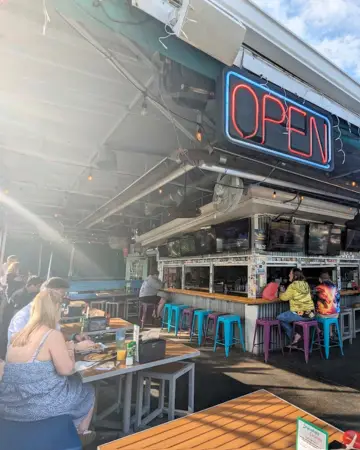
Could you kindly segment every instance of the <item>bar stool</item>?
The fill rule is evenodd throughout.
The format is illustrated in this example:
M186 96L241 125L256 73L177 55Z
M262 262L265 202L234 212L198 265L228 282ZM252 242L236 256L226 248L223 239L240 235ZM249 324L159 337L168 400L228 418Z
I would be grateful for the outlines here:
M244 352L245 350L245 344L242 329L241 323L240 316L236 315L226 315L218 318L214 346L214 351L215 353L218 344L225 346L225 351L226 357L228 357L230 348L233 345L240 342ZM223 325L224 333L224 342L220 341L219 334L220 325ZM239 339L235 338L234 333L234 329L237 325L239 332Z
M360 304L358 303L356 303L352 305L353 317L353 337L356 338L356 334L360 332L360 328L357 328L357 322L356 317L357 319L357 314L360 310Z
M194 391L195 367L195 363L170 363L172 364L162 365L151 371L139 371L138 376L136 412L136 428L146 425L157 417L167 412L169 421L174 420L175 416L183 416L194 412ZM143 419L143 404L144 382L145 378L148 385L147 391L149 394L152 379L160 380L159 391L159 398L158 407ZM187 411L179 410L175 410L176 394L176 379L188 373L188 407ZM169 399L168 406L165 408L165 386L166 380L169 384ZM149 403L149 399L144 399Z
M120 305L118 302L107 301L105 306L105 310L106 314L109 314L111 318L115 318L120 317L119 311Z
M353 312L352 308L342 308L339 315L340 325L340 329L341 333L342 341L349 340L351 345L352 344L354 333L354 329ZM347 325L345 324L345 320L347 317Z
M317 320L310 320L308 321L299 321L293 322L293 335L295 334L295 330L297 326L302 328L303 332L304 344L304 350L303 348L306 363L308 363L309 355L312 351L312 344L315 338L315 332L317 335L317 341L320 352L322 358L321 344L320 335L320 331ZM310 331L312 327L313 329L312 339L310 342ZM292 348L290 345L290 349L289 353L291 353Z
M210 313L212 313L212 311L208 310L196 310L194 312L191 330L190 337L190 341L191 343L193 336L198 337L198 345L200 346L202 342L205 329L205 321Z
M218 318L225 315L228 315L228 313L214 312L210 314L209 314L207 318L205 330L204 341L205 346L208 339L214 341L215 337L215 333L217 324ZM209 330L211 324L211 328L212 332L210 337L209 335Z
M340 347L341 354L344 356L343 349L343 343L342 341L338 318L317 318L317 322L322 326L324 343L323 346L325 349L325 356L328 360L331 347ZM334 325L336 330L337 336L337 343L330 345L331 326Z
M161 329L165 328L164 327L164 324L168 324L169 320L170 315L171 317L171 312L172 304L170 303L166 303L164 306L163 311L161 325Z
M188 308L188 306L186 305L181 305L173 304L171 310L170 309L170 314L168 322L168 331L170 334L171 328L174 328L175 332L175 336L177 336L180 324L180 320L182 313L182 311Z
M125 320L127 320L132 317L135 318L139 317L140 301L141 300L137 297L127 297L125 301Z
M195 308L187 308L182 311L181 321L180 322L180 327L179 331L189 331L191 332L192 325L194 313L197 309Z
M106 301L104 300L93 300L95 301L90 301L90 308L95 309L101 310L105 312L106 306Z
M281 347L282 354L284 355L282 340L280 321L276 319L256 319L256 326L254 334L252 352L253 354L254 347L264 344L264 350L265 362L267 363L269 355L271 344L273 344L271 341L271 328L276 327ZM264 330L264 341L262 342L256 343L256 337L259 331L262 326Z

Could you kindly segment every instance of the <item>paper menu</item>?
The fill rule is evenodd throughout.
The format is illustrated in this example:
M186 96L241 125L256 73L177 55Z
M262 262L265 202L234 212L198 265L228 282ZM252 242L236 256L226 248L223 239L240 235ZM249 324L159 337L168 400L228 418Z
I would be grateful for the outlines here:
M328 450L328 433L320 428L317 427L311 423L303 419L299 418L297 420L296 447L296 450Z

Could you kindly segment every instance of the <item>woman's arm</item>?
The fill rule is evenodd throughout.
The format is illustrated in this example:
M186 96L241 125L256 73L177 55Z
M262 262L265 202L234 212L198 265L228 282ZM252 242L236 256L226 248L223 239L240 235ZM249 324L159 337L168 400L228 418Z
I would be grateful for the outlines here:
M48 339L49 347L50 354L58 374L66 376L66 375L70 375L73 373L75 365L74 352L74 343L72 342L66 343L64 337L60 331L54 330L50 335Z
M286 290L285 292L281 292L279 296L280 300L283 301L290 301L293 297L293 292L291 284Z

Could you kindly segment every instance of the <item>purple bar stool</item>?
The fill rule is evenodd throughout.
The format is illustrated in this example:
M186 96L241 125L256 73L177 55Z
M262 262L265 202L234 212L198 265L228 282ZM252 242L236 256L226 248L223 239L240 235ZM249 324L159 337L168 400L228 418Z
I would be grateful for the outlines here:
M210 314L209 315L207 319L205 330L204 341L204 345L206 345L207 340L214 340L218 318L221 316L228 315L228 313L215 312ZM211 323L212 335L212 339L209 335L208 337L210 325ZM220 334L220 339L222 339L222 328L219 334Z
M304 346L305 361L308 363L310 351L311 342L310 335L310 331L312 327L314 327L314 331L317 335L317 342L320 352L322 359L323 357L321 348L320 329L317 320L311 320L309 321L299 321L293 322L293 335L295 334L295 330L296 326L301 327L303 332ZM291 353L291 345L289 353Z
M270 348L272 343L271 340L271 327L276 327L280 341L282 354L284 355L282 340L280 321L276 319L271 319L266 318L262 319L256 319L256 326L254 334L252 352L253 354L254 347L264 344L264 357L266 364L269 357ZM264 330L264 341L259 343L255 343L256 341L256 337L262 326Z
M201 308L187 308L182 311L182 313L179 332L184 331L191 331L194 313L197 310ZM187 326L184 326L186 322Z

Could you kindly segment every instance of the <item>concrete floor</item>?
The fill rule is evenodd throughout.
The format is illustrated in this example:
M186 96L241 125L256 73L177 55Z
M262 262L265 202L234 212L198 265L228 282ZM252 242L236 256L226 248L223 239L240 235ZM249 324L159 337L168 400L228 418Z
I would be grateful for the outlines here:
M269 364L265 364L262 358L256 358L244 353L237 349L232 350L229 358L225 358L221 348L215 354L210 347L202 348L201 355L196 361L196 375L195 406L197 411L237 397L261 388L266 389L299 407L344 430L351 429L360 430L360 337L351 344L345 343L345 356L342 357L337 349L332 349L329 361L321 359L319 353L314 353L310 359L309 364L305 364L303 353L295 351L289 354L274 353L270 355ZM178 383L178 407L185 409L186 405L182 405L181 399L186 398L186 381L180 379ZM116 435L102 438L100 429L97 444L107 442L116 438ZM96 445L90 449L96 449Z

